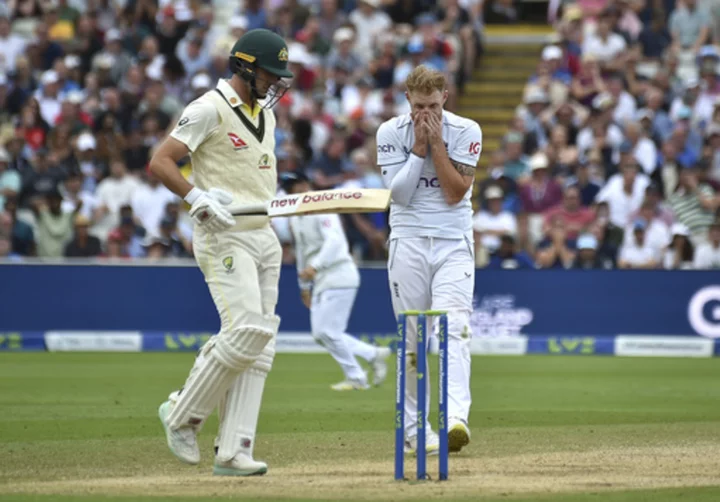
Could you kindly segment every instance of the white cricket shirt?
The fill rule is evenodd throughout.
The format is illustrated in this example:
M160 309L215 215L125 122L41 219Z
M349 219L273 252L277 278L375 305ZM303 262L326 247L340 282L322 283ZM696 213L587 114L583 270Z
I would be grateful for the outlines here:
M277 182L275 150L275 117L272 111L257 107L252 111L243 102L227 81L221 79L215 89L209 91L189 104L183 112L180 119L170 135L185 144L190 151L194 183L201 189L220 188L232 193L237 202L247 204L267 202L275 196Z
M289 218L290 226L295 243L296 260L298 272L310 265L317 270L312 286L314 294L330 289L358 288L360 284L360 278L358 270L350 254L347 239L340 218L337 214L318 214L314 215L293 216ZM300 280L300 289L306 289L310 287L310 283Z
M391 200L390 218L391 238L430 237L457 239L472 236L473 214L471 200L472 186L459 203L451 206L445 200L430 153L428 152L423 165L421 177L408 206L403 206ZM482 133L478 123L443 110L442 135L450 160L475 167L479 160L482 148ZM408 159L414 144L414 129L410 113L390 119L381 125L377 133L377 150L378 164L383 174L387 174L386 168L404 164Z

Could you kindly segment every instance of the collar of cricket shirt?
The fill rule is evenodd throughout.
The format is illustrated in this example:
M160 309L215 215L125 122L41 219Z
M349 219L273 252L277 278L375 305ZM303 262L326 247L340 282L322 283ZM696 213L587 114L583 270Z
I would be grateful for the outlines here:
M251 117L255 120L263 108L256 102L254 107L252 109L248 104L244 103L240 97L226 79L220 79L217 86L217 90L221 93L232 107L239 107Z

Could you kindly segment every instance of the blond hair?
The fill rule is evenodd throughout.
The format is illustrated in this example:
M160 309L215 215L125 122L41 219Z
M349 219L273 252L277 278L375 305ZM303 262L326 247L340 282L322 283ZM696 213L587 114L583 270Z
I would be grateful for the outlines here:
M435 90L442 92L446 89L446 77L442 72L420 65L415 68L408 76L406 82L407 93L411 93L432 94Z

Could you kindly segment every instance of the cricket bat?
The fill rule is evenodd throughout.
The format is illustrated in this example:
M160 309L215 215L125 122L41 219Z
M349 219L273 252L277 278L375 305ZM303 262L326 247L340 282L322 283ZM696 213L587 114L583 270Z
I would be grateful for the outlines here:
M230 209L231 214L235 216L265 215L269 217L280 217L324 213L362 213L383 212L389 207L391 195L390 189L333 189L307 192L277 197L266 203L241 206L235 206Z

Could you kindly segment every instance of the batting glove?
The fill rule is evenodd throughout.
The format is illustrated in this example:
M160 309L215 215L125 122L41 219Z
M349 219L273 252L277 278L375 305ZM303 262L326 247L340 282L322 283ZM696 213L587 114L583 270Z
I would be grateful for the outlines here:
M229 205L233 200L232 195L224 190L216 188L212 188L207 192L195 187L186 195L185 200L191 207L189 214L196 223L211 232L220 232L228 229L235 224L235 219L225 206Z

